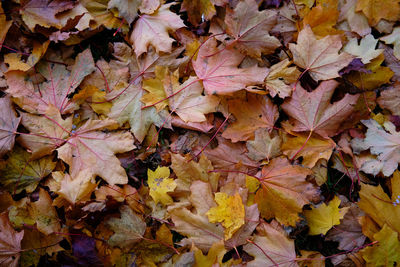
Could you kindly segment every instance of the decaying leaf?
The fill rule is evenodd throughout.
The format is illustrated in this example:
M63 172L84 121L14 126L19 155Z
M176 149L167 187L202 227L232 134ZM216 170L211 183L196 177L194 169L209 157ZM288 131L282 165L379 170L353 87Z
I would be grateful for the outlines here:
M319 40L315 36L309 26L306 26L300 33L296 44L290 43L289 47L293 55L294 63L298 66L308 71L312 78L317 81L322 80L326 80L339 77L338 71L348 65L352 61L353 57L346 53L339 53L339 51L342 46L341 40L339 35L329 35Z

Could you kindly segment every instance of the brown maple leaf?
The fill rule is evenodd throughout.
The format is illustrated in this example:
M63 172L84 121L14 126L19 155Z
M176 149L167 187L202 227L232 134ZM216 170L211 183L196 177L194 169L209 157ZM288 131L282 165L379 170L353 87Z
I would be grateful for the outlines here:
M309 25L307 25L299 34L297 44L289 43L289 48L293 54L294 64L306 70L315 81L326 80L339 77L338 71L345 67L353 60L353 56L346 53L339 54L338 52L342 46L340 35L328 35L323 38L318 40L315 36Z
M9 95L5 97L0 99L0 157L13 148L15 139L15 133L18 127L21 118L16 116L15 112L13 109Z
M292 118L293 131L301 132L308 131L311 133L314 132L326 138L337 134L340 125L351 113L359 95L351 95L347 94L344 98L337 102L331 105L330 101L335 89L338 85L338 82L331 80L323 82L312 92L308 92L299 86L295 91L290 99L285 101L282 106L283 110Z
M260 68L256 66L245 68L238 68L238 66L243 60L245 56L237 52L237 51L216 47L217 43L215 39L210 39L200 48L196 60L192 63L197 76L202 80L204 88L207 94L215 94L226 95L245 88L246 86L258 84L262 84L268 72L268 68Z

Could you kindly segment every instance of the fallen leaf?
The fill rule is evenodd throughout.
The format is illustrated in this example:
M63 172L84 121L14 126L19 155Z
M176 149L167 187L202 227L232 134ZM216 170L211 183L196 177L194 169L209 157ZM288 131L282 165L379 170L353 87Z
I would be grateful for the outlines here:
M160 202L164 205L171 204L173 201L171 197L166 193L173 192L177 185L173 178L169 178L170 172L168 167L159 167L154 171L148 169L148 183L150 190L150 196L152 197L156 204Z
M273 226L265 222L262 223L264 235L256 235L251 242L250 242L243 247L246 252L255 258L255 259L247 263L247 266L251 267L266 266L278 266L287 267L295 265L296 255L295 248L293 240L291 240L285 235L283 230L278 226Z
M248 157L256 161L264 160L265 158L269 163L269 160L281 154L281 147L282 141L279 135L274 136L272 137L267 129L263 128L255 130L255 136L254 140L250 140L246 142L246 146L248 150Z
M390 80L394 74L390 68L381 65L384 60L384 55L382 54L377 57L370 62L372 63L367 64L366 69L370 71L366 73L351 73L346 77L356 86L364 90L369 90L374 89L382 85L390 82Z
M393 53L395 57L399 60L400 60L400 37L399 39L400 31L400 27L395 27L397 28L394 28L392 33L391 34L380 38L380 40L384 41L387 44L393 44L394 46Z
M261 215L266 219L270 219L275 217L278 222L287 225L295 225L300 219L298 214L302 212L302 207L307 204L318 199L318 190L310 183L306 181L306 177L312 173L309 169L298 166L291 165L287 159L283 157L272 159L270 163L262 169L261 177L258 179L262 187L256 192L255 202L258 204Z
M297 88L290 99L285 101L282 106L283 110L291 116L294 124L293 131L301 132L306 131L314 132L325 138L336 135L341 123L346 117L350 115L357 100L360 95L351 95L347 94L344 98L337 102L331 105L330 101L335 89L338 85L337 81L331 80L323 82L313 91L309 93L300 86Z
M215 193L215 200L218 205L217 207L212 207L206 214L210 222L214 223L219 222L224 226L225 230L225 240L230 239L235 232L245 223L245 211L242 199L238 193L232 196L228 196L227 194L222 192Z
M281 44L277 38L268 34L270 32L276 23L276 19L277 15L276 12L268 10L259 11L257 4L254 0L247 0L243 1L240 1L234 10L227 8L225 18L225 23L227 26L226 32L235 39L226 43L227 47L234 47L243 53L256 58L260 58L262 54L269 54L275 51L275 49L281 46Z
M317 235L321 234L325 235L334 225L338 225L343 218L349 208L347 207L339 209L339 204L340 206L341 201L336 195L329 203L327 206L324 202L316 208L312 208L312 210L306 210L303 212L307 220L309 227L309 235Z
M192 204L196 207L196 212L192 212L185 208L178 207L168 211L174 224L174 230L187 237L181 241L181 245L190 244L194 243L196 247L197 247L203 251L208 251L214 243L218 242L224 239L224 228L220 225L210 223L205 214L211 207L215 207L216 205L213 198L211 190L211 186L207 183L200 181L194 181L190 187L192 194L191 199L199 199Z
M276 64L271 67L265 82L266 89L268 89L271 96L274 97L277 95L281 98L289 97L292 93L292 88L289 84L295 83L301 74L297 67L287 67L292 63L287 59L286 59Z
M381 108L385 108L391 111L392 115L395 115L400 116L400 83L394 83L393 85L388 87L387 90L382 91L379 98L377 100L378 103Z
M47 80L39 84L39 86L35 86L36 80L27 76L22 71L11 71L6 73L6 77L8 85L7 91L12 97L17 99L16 103L27 112L44 114L50 105L54 105L62 114L70 113L79 107L69 99L68 95L74 93L77 88L84 78L91 73L95 69L93 59L90 50L86 49L76 57L75 63L70 72L64 64L55 63L44 61L39 62L36 68ZM58 57L50 58L56 61L60 60Z
M146 224L141 217L132 212L132 210L127 206L121 206L120 210L121 216L120 218L112 218L105 222L115 233L108 239L108 243L112 246L117 246L123 249L127 249L131 248L134 244L142 239L146 229Z
M303 21L303 27L310 26L314 34L319 38L330 35L341 34L342 32L334 27L337 23L339 15L338 5L338 1L334 0L317 0L316 5L304 16Z
M44 0L28 0L24 5L19 12L20 12L22 18L26 25L33 31L35 30L35 26L37 25L48 28L53 27L60 29L64 26L61 22L57 17L57 13L58 14L74 7L74 2L70 1L62 1L58 0L54 1Z
M254 137L254 132L258 129L265 128L271 131L279 115L277 108L267 96L251 94L248 94L245 100L238 99L228 100L229 112L233 114L236 120L236 121L229 125L223 133L222 137L233 140L231 142L246 141Z
M168 4L164 4L154 13L150 15L145 14L141 15L139 19L135 23L130 39L133 44L134 50L137 56L140 56L142 53L147 52L147 48L150 44L153 45L157 52L171 52L172 46L174 39L170 38L168 32L170 30L175 30L185 26L179 16L171 12L169 9L172 3Z
M400 242L398 239L398 232L393 231L386 223L381 230L373 236L375 240L379 242L371 247L364 248L361 252L362 256L366 261L368 266L395 266L396 263L400 262L400 254L397 252L400 251Z
M31 155L23 149L17 146L12 152L7 160L6 167L0 171L1 175L0 182L8 191L19 194L22 190L26 190L27 193L31 193L35 190L41 179L49 175L53 170L56 166L56 162L52 160L53 157L49 156L43 157L37 160L30 160Z
M366 240L366 236L363 235L360 223L358 221L360 217L364 214L359 207L355 204L351 204L343 219L339 225L335 226L336 227L328 232L327 238L334 241L339 242L338 249L347 251L362 246Z
M396 127L389 121L384 122L383 127L374 120L370 119L361 121L368 128L367 130L365 139L356 138L351 141L351 145L355 154L360 152L369 149L373 155L377 155L377 159L374 159L364 162L361 168L364 172L376 175L381 172L386 176L390 176L397 168L398 164L400 161L400 133L396 131Z
M182 2L182 6L181 11L186 11L188 15L189 22L193 24L195 26L197 26L205 21L209 21L216 13L216 10L211 0L185 0Z
M17 117L12 105L11 101L9 96L5 96L7 97L0 98L0 158L14 147L15 137L16 132L21 119L21 117Z
M309 139L307 134L299 134L299 133L293 136L291 135L285 135L283 143L281 147L283 154L287 155L291 160L294 156L295 160L302 156L302 165L309 168L313 168L320 159L324 159L329 160L332 154L333 150L336 146L336 143L332 139L328 138L329 139L322 138L317 135L312 135Z
M3 266L16 267L18 266L18 262L20 257L21 247L21 241L25 235L23 230L19 232L15 231L11 225L9 220L7 211L0 214L0 239L1 243L0 248L1 248L0 257L0 261Z
M364 14L356 11L357 0L346 0L342 6L340 0L339 5L340 12L339 17L339 22L345 20L348 22L350 29L354 32L355 32L361 36L364 36L371 33L371 29L369 26L368 21Z
M339 51L342 46L340 35L328 35L318 41L308 24L299 34L297 44L290 43L289 46L290 50L293 54L294 63L298 66L306 70L314 80L318 81L321 80L326 80L339 77L338 71L348 65L353 60L352 56L346 53L339 53Z
M237 67L243 60L245 56L233 50L225 49L221 47L217 47L217 43L214 39L210 39L205 43L203 44L199 50L197 58L192 64L198 78L201 79L206 93L210 95L213 94L226 95L245 88L247 86L258 84L262 84L268 73L268 69L255 66L246 68L239 68ZM215 55L211 57L210 55Z
M213 244L206 255L204 255L202 251L199 249L195 248L194 251L194 255L196 263L195 263L194 267L212 266L216 264L223 265L222 261L225 254L227 252L223 241L221 241Z
M378 39L375 39L372 34L368 34L362 38L359 45L358 46L358 42L357 38L354 38L350 39L348 43L344 46L343 51L344 51L356 57L361 59L362 63L366 64L371 62L371 60L379 56L383 51L383 49L375 49L376 46L378 42Z
M100 176L111 185L116 184L126 184L128 180L125 170L122 168L118 159L114 154L126 152L134 149L133 138L129 132L115 132L107 133L100 131L107 129L114 129L118 127L117 123L109 118L104 120L89 120L79 128L70 134L67 142L57 149L58 157L68 164L69 164L71 176L77 176L80 171L87 169L91 170L92 174Z
M94 176L89 169L86 169L81 171L74 176L65 173L59 172L53 172L52 176L57 184L57 188L51 188L51 190L55 192L68 201L73 204L84 202L89 200L91 194L97 186L97 184L94 180Z
M399 199L400 191L399 184L400 186L400 173L396 170L391 181L392 188L391 197L386 194L381 186L374 186L366 184L361 184L360 196L360 200L358 203L359 207L367 214L381 227L382 227L386 224L391 228L400 234L400 226L397 222L397 218L399 218L400 214L399 203L396 201Z
M377 2L373 0L358 0L357 2L356 11L362 11L368 19L370 25L374 26L382 19L392 21L397 21L400 17L400 5L398 0L384 0Z
M118 11L119 17L121 17L125 19L130 25L134 20L136 18L138 9L141 4L141 1L135 0L110 0L108 3L107 7L111 10L111 9L116 8Z

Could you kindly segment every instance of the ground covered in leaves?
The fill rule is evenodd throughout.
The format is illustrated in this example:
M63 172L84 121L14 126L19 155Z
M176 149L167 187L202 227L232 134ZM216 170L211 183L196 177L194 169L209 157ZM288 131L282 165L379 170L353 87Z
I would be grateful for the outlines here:
M0 266L336 266L398 266L400 262L400 173L398 169L400 156L400 0L185 0L176 2L155 0L9 0L0 3Z

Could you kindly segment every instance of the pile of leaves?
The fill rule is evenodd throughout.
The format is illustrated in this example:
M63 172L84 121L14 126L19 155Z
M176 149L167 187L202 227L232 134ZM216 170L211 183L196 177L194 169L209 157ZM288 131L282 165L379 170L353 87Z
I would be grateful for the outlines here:
M176 2L156 0L14 0L1 2L0 13L0 266L226 266L396 266L400 264L400 171L400 0L185 0Z

